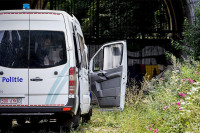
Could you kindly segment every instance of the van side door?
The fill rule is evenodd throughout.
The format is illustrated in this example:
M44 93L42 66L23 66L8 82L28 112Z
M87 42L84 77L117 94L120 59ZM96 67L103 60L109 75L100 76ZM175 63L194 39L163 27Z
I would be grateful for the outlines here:
M91 101L89 87L88 70L87 50L87 45L86 47L84 39L80 24L79 23L77 19L73 16L73 23L74 37L75 49L77 53L78 59L77 64L78 62L79 72L79 93L81 114L87 114L90 108L90 103Z
M98 101L99 105L99 107L103 109L104 110L122 110L124 109L125 99L125 92L127 80L127 54L126 41L116 41L118 42L114 42L103 45L92 58L90 62L90 73L91 89L92 91L95 95Z

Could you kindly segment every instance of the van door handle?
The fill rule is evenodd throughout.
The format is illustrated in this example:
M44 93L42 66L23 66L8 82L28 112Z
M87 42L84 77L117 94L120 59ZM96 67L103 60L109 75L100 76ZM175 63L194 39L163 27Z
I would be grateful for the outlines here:
M34 81L42 81L44 80L38 77L35 78L29 80Z

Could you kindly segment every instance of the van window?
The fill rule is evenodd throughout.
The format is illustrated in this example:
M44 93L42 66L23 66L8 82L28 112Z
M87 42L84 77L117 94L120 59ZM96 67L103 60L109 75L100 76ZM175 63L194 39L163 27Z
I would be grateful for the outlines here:
M78 52L77 48L78 50L77 45L75 34L73 34L73 38L75 49L75 55L76 61L76 65L79 69L80 66L79 65Z
M82 60L81 65L83 68L87 68L86 56L84 44L83 37L82 36L78 34L78 38L80 46L81 54L81 56Z
M30 31L30 68L47 68L56 66L64 64L67 62L66 46L64 32L54 31Z
M116 68L120 66L121 65L122 57L122 44L117 44L113 45L109 45L105 47L104 48L104 61L103 70L106 70Z
M28 51L29 37L29 33L28 29L27 31L7 30L3 31L0 31L0 66L11 68L27 68L28 66Z
M110 69L116 68L120 66L121 65L123 50L122 44L116 44L114 45L110 45L106 46L98 52L98 53L95 57L93 61L94 66L93 67L93 71L107 70Z
M101 49L95 57L93 61L93 71L98 71L103 70L103 61L104 57L103 53L103 49Z

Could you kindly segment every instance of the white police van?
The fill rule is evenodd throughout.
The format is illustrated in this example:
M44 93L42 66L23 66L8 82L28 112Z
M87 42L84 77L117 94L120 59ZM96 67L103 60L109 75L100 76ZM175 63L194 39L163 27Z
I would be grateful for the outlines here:
M104 110L123 110L125 99L125 92L127 77L127 60L126 41L121 41L113 42L103 45L97 52L91 60L88 67L88 61L87 57L88 51L84 41L84 39L80 24L76 18L71 16L63 11L41 10L6 10L4 11L0 11L0 120L1 122L0 127L3 128L10 124L12 119L16 119L19 124L23 123L27 119L36 123L43 119L49 119L53 118L65 125L77 127L79 125L81 116L84 121L89 121L92 113L91 104L91 92L93 92L97 97L100 108Z

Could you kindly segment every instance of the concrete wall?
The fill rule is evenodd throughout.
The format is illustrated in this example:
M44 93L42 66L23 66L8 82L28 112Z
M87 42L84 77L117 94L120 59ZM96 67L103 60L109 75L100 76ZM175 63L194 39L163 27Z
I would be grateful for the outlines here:
M200 0L186 0L187 8L186 6L184 11L186 12L186 15L190 22L193 23L195 19L195 8L198 3L199 1L200 3Z

